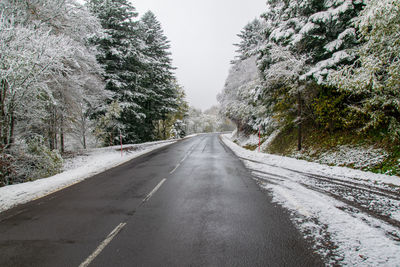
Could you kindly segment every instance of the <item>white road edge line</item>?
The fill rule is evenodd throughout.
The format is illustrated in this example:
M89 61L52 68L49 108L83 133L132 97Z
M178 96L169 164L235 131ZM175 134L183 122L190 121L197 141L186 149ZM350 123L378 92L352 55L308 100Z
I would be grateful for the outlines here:
M126 224L127 223L120 223L107 237L96 249L84 262L79 265L79 267L87 267L102 251L112 240L121 230Z
M166 180L165 177L164 179L160 181L158 185L145 197L142 202L145 202L149 200L154 194L162 185Z

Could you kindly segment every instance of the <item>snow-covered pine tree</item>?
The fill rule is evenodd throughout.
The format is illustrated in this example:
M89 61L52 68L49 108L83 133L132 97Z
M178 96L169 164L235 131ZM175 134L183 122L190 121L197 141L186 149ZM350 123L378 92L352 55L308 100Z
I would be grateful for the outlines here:
M276 121L283 125L294 122L295 119L298 124L300 121L294 105L299 98L299 89L304 90L304 86L300 86L299 78L306 68L304 58L295 50L291 49L289 42L295 31L297 26L302 23L293 14L292 8L296 1L291 1L271 0L267 2L267 11L260 16L264 19L264 37L259 50L260 54L257 62L262 78L262 88L255 92L254 98L257 98L257 105L264 106L270 119L269 121L272 126L275 124L271 118L274 117Z
M144 45L142 51L146 58L146 62L143 66L143 70L141 83L141 87L145 96L142 103L143 112L146 116L145 122L141 131L143 134L143 140L150 140L155 138L157 133L155 128L159 120L166 121L170 116L175 113L178 108L176 98L177 98L176 81L173 72L172 62L170 50L170 45L168 40L164 33L160 23L152 12L148 10L142 17L140 21L140 35Z
M400 49L400 2L392 0L367 0L365 8L355 20L354 26L360 33L360 46L350 51L357 54L358 58L354 64L342 67L337 71L331 74L330 79L333 85L338 87L344 91L359 97L360 101L352 105L351 109L363 114L366 120L363 126L364 131L372 128L389 130L390 137L396 141L400 140L400 96L399 92L400 78L400 65L399 61Z
M273 110L286 113L292 109L292 118L297 113L305 116L297 115L296 121L300 122L298 116L311 118L315 115L313 110L315 98L323 97L326 92L331 96L337 95L326 88L326 77L330 71L344 64L349 64L355 59L354 54L348 53L348 49L357 45L356 32L350 21L359 13L363 6L363 0L332 0L320 1L308 0L304 1L296 0L291 1L275 0L269 0L267 12L262 15L266 24L264 45L260 50L261 56L258 62L265 81L262 98L267 106L271 106ZM301 67L286 60L290 58L302 61ZM286 81L283 83L279 83L271 86L271 81ZM330 121L326 123L332 130L334 122ZM289 57L283 55L289 53L293 54ZM337 103L336 99L332 99L332 103ZM326 101L320 101L317 103L326 103ZM281 79L274 76L281 75ZM342 95L337 96L343 100ZM295 104L298 108L296 112ZM325 125L325 121L320 124Z
M178 107L176 111L171 117L172 117L173 127L172 131L173 131L175 137L179 137L182 138L187 134L186 130L187 126L186 127L185 119L187 118L189 110L189 106L187 101L186 98L186 94L183 87L182 87L177 84L176 83L177 98L176 96L177 107Z
M309 117L316 116L315 121L319 125L327 129L332 133L335 129L339 128L354 127L354 118L343 113L344 107L352 101L345 93L338 92L336 88L327 86L327 77L330 72L344 65L352 64L356 58L352 49L358 45L357 35L357 31L351 21L358 15L364 6L364 0L327 0L322 2L314 1L300 1L297 16L302 19L305 23L292 39L291 45L302 53L310 55L308 62L309 67L301 79L311 82L311 89L307 93L311 102L305 101L305 105L311 107Z
M334 69L343 64L351 63L354 59L354 55L348 54L348 48L355 47L357 43L356 34L356 30L352 25L351 21L359 13L363 6L363 0L328 0L324 1L306 0L295 0L291 1L275 0L268 0L268 11L262 15L266 23L264 46L262 53L263 58L259 61L260 68L263 72L267 72L269 67L270 62L268 49L271 49L271 43L285 47L294 54L307 56L307 64L303 70L304 74L299 73L302 80L310 79L319 84L324 84L326 81L326 77L330 69Z
M240 42L234 45L238 48L236 51L240 60L243 60L250 57L258 54L258 50L263 40L263 32L265 28L264 22L260 19L257 18L247 24L246 25L237 36L240 38Z
M184 137L186 134L186 130L187 126L185 120L187 118L188 114L189 107L186 98L185 92L183 88L175 81L176 101L177 108L173 113L169 113L166 120L159 120L157 124L157 134L159 139L166 139Z
M105 129L115 137L114 143L119 143L119 133L122 132L124 138L124 142L138 142L141 138L139 131L136 127L146 116L140 104L146 96L140 89L141 72L144 56L140 49L143 44L140 41L138 23L135 19L137 16L135 9L128 0L88 0L87 5L90 11L98 17L107 35L101 38L97 38L92 41L98 46L99 53L97 57L99 63L103 65L105 69L104 77L106 82L106 89L113 94L106 103L109 104L117 102L123 108L119 117L119 124L114 125L113 129ZM99 110L98 114L104 114L107 109L107 104Z
M352 63L355 59L354 54L349 53L349 48L354 48L357 44L357 35L356 30L351 21L360 13L364 6L363 0L335 0L317 1L309 0L307 1L298 1L296 7L296 16L299 21L303 21L304 25L296 31L290 41L290 45L302 53L312 55L309 59L310 69L302 78L306 79L311 78L319 84L325 84L329 71L342 65Z

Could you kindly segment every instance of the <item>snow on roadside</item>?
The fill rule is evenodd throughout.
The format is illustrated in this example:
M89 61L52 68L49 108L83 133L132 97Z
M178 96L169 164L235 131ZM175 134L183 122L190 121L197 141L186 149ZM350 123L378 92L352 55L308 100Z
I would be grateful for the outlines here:
M102 148L85 151L85 155L78 156L70 159L65 160L64 167L64 172L50 177L29 182L1 187L0 190L0 213L17 205L22 204L47 195L74 184L131 160L139 156L159 148L175 143L177 141L160 141L141 144L123 146L123 154L121 157L120 146Z
M328 265L383 266L400 266L400 177L376 174L342 167L333 167L291 158L255 152L244 149L231 141L228 135L223 135L222 139L226 145L232 149L235 154L241 158L260 186L271 193L274 201L291 211L293 220L305 237L313 242L315 250L325 259Z
M280 129L276 129L278 130L274 130L261 145L260 149L262 150L260 151L264 151L272 142L277 136L280 132Z
M230 134L225 135L223 135L223 139L228 146L236 153L237 152L244 155L249 159L256 160L260 160L264 162L267 162L271 165L289 168L304 172L308 172L316 174L337 176L345 180L351 180L356 179L360 181L374 182L378 184L392 186L390 185L400 186L400 177L385 175L342 167L329 166L303 160L300 160L293 158L263 153L254 153L258 151L250 151L239 146L232 142L230 138Z
M253 146L258 145L259 141L259 138L257 134L249 135L251 136L244 135L236 130L231 134L230 133L231 138L238 144L243 147L246 146Z
M388 156L387 152L382 149L378 149L371 146L364 146L362 147L346 145L342 145L324 152L316 156L314 151L306 151L301 153L297 151L293 152L290 156L298 159L304 159L315 162L323 164L328 164L338 166L352 166L357 169L361 169L375 166L382 163ZM309 155L311 154L314 154L311 158Z

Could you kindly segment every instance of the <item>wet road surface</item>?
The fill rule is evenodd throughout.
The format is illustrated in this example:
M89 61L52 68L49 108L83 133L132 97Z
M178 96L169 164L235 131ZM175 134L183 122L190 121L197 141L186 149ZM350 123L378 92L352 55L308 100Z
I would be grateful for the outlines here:
M286 211L272 202L267 192L261 191L243 164L220 140L218 134L206 134L187 139L149 153L122 165L43 198L20 206L0 214L0 266L319 266L323 264L292 224Z

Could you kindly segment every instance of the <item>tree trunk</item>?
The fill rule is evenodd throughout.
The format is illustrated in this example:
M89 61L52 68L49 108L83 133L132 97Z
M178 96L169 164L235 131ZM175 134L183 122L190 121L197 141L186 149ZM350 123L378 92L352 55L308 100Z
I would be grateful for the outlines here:
M48 137L49 139L49 146L50 150L54 150L55 148L55 142L56 144L55 135L56 137L55 128L55 121L54 110L51 106L50 108L50 112L49 129Z
M9 123L9 116L5 115L2 124L3 122L2 132L3 130L2 136L2 140L1 140L3 145L7 148L9 142L8 141L10 124Z
M52 132L52 128L50 124L48 126L48 138L49 146L50 150L53 150L54 145L53 143ZM51 119L50 117L50 121L51 123Z
M5 141L6 131L5 129L6 127L5 105L5 101L8 89L8 83L7 81L3 79L1 82L0 102L0 137L1 141L3 144L3 145L7 144L3 141Z
M298 119L297 117L298 123L298 151L301 151L302 147L302 107L301 98L301 94L299 91L297 96L298 106Z
M57 118L58 120L57 115L57 111L55 107L54 106L53 113L54 117L53 118L53 129L54 137L53 135L54 145L54 149L58 149L58 137L57 139L58 134L57 123L58 123Z
M61 124L60 131L60 147L61 153L64 153L65 151L64 136L63 126Z
M87 147L86 142L87 122L87 118L84 111L81 108L80 123L80 128L81 140L83 148L84 149L88 148Z
M86 137L84 133L82 137L83 145L83 149L87 150L85 149L87 148L86 141Z
M158 121L157 126L157 138L160 138L161 137L160 128L160 121Z
M166 140L166 121L167 120L163 119L163 140Z
M330 135L332 135L334 130L333 120L331 116L329 119L329 129Z
M14 142L14 135L15 123L15 119L14 112L11 112L10 117L10 128L8 140L7 148L10 148Z

